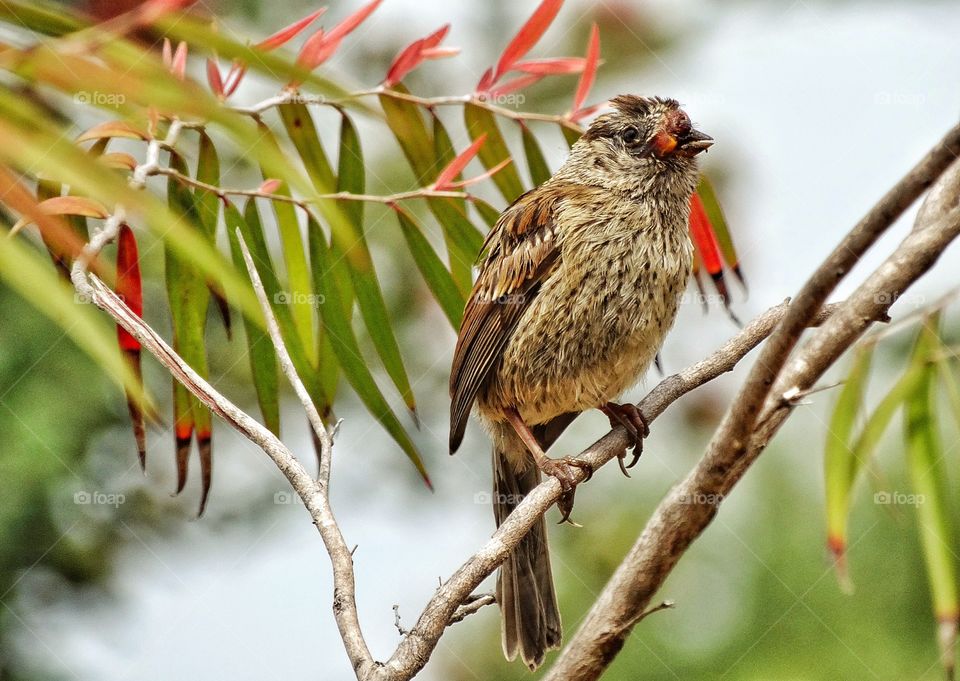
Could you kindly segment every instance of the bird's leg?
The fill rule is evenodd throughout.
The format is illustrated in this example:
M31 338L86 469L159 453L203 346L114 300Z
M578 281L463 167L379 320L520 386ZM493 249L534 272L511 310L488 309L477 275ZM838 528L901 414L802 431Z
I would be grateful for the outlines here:
M630 477L627 469L634 467L642 453L643 439L649 435L649 428L645 418L637 407L633 404L619 404L612 402L608 402L599 408L608 417L611 427L622 426L627 430L633 440L633 459L629 465L624 464L626 452L617 458L620 468L624 475Z
M576 483L572 467L587 471L585 481L591 479L593 472L593 468L591 464L583 460L572 457L565 457L558 459L551 458L546 455L536 437L523 420L517 410L511 407L504 411L507 419L532 456L537 467L543 474L556 478L561 485L563 493L556 503L562 514L561 523L568 521L573 505Z

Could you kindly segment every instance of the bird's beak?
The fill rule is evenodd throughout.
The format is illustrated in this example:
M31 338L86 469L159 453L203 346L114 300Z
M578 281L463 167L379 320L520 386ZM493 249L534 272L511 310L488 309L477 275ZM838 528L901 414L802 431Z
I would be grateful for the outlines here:
M678 138L677 152L687 156L694 156L699 153L708 149L714 142L713 138L695 129L691 129L688 133Z

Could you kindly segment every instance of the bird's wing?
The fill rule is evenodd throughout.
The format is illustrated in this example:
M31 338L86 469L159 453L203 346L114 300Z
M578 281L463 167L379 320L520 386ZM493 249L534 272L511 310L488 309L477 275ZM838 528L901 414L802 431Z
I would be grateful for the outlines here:
M555 213L563 194L554 186L547 185L524 194L503 213L484 243L485 258L465 309L454 357L450 381L451 406L450 451L455 452L462 440L471 407L481 386L494 370L520 318L535 298L542 282L556 265L560 256L555 236Z

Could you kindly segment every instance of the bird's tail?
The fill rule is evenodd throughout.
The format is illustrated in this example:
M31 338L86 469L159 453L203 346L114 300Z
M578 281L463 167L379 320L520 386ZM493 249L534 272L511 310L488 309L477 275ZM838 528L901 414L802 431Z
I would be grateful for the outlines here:
M544 519L540 518L512 552L501 567L496 586L496 597L502 611L502 643L505 656L512 661L518 654L531 671L543 663L546 651L560 646L562 632L560 616L553 581ZM493 506L498 527L520 502L540 481L540 472L530 461L525 451L521 457L510 457L501 449L494 448L493 457ZM515 464L517 458L524 463L519 471Z

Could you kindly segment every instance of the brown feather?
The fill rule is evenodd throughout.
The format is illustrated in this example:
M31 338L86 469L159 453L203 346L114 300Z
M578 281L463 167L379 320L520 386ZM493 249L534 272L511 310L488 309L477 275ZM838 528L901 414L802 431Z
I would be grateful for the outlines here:
M466 307L454 356L450 382L451 408L450 453L454 453L461 443L471 408L478 392L494 369L521 316L535 298L540 284L553 268L560 255L554 236L554 211L562 194L555 185L552 192L544 188L524 194L505 211L486 239L484 246L487 255Z

